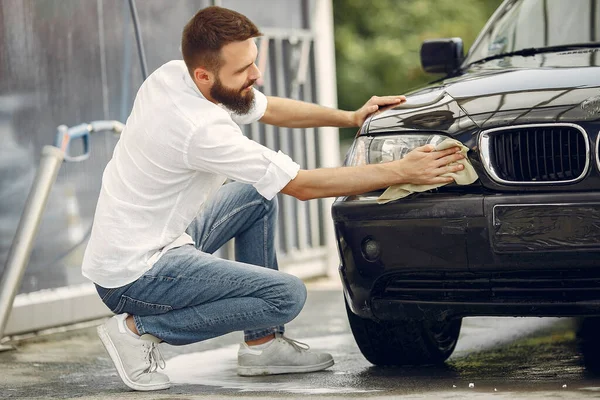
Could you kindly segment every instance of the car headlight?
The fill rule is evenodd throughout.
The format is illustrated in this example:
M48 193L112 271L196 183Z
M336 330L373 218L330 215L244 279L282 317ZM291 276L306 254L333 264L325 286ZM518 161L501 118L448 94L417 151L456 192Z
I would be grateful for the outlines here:
M363 136L356 138L352 147L349 152L344 165L351 166L369 164L374 164L392 161L402 159L407 153L416 148L428 144L437 145L448 137L437 134L396 134L398 135L372 136Z

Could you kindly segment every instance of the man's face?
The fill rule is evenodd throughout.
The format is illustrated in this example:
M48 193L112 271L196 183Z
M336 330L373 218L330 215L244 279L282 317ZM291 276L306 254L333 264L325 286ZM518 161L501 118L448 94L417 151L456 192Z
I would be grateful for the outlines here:
M252 86L261 75L255 63L257 55L257 48L253 39L249 39L241 42L235 42L228 44L221 49L221 56L223 63L220 69L214 76L214 82L210 90L210 96L215 100L237 114L245 114L249 112L254 102L254 95Z

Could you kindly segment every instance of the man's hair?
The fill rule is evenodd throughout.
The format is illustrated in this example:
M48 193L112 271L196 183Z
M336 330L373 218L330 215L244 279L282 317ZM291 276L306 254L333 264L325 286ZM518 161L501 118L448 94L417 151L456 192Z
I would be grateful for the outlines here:
M194 69L201 66L213 72L218 72L222 64L221 53L222 47L230 43L245 40L262 35L256 25L245 16L232 10L216 6L210 6L199 11L194 16L185 26L182 35L181 49L184 61L191 75Z

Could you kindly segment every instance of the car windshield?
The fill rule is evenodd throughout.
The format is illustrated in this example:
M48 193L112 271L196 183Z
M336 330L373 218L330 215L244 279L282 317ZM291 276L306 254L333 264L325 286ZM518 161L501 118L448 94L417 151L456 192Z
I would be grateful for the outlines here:
M590 44L598 45L600 41L600 0L508 0L499 10L475 42L464 63L465 66L483 59L526 49L541 49L549 47Z

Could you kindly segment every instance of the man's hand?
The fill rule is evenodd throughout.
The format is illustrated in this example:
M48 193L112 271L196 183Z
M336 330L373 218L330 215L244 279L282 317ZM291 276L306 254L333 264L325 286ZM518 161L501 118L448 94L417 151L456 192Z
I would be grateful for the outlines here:
M333 168L324 168L309 170L300 170L297 176L293 179L282 189L282 193L293 196L303 201L316 198L342 196L364 193L398 184L446 184L454 180L450 177L439 176L450 172L454 172L464 169L461 164L447 165L464 158L460 151L459 146L436 152L434 145L426 145L415 149L406 155L403 159L385 163Z
M378 111L383 107L390 106L395 106L402 103L406 101L406 96L382 96L384 97L373 96L359 109L353 112L352 119L355 126L360 127L364 122L368 116Z
M452 182L453 178L440 176L448 173L460 171L464 168L462 164L454 163L464 157L460 152L460 147L455 147L440 151L435 151L434 145L426 145L417 148L408 153L404 158L395 162L400 166L397 170L400 174L402 183L421 184L443 184Z

